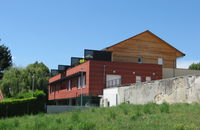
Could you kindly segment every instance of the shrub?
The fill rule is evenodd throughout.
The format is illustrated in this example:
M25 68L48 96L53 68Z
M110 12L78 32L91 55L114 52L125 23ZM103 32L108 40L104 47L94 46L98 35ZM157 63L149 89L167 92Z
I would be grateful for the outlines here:
M24 92L20 93L15 96L16 99L20 99L27 98L36 97L38 99L45 99L46 95L43 91L39 90L35 90L37 91L32 91Z
M33 91L28 91L30 92L22 92L16 95L15 98L18 99L29 98L33 97Z
M44 101L39 99L35 97L31 97L33 98L19 99L14 99L6 101L1 101L0 104L0 109L1 107L0 113L0 117L5 117L18 116L26 114L36 114L40 112L44 112Z
M37 99L44 100L45 100L46 94L43 92L45 91L37 90L35 92L34 90L33 96L37 98Z

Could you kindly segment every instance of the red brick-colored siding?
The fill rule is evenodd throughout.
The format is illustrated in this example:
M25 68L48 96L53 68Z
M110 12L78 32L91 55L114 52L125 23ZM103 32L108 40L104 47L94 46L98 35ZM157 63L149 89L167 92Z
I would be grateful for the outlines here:
M146 76L150 76L152 80L162 79L162 66L154 64L141 64L133 63L115 62L95 61L88 61L84 63L74 67L66 71L66 74L63 76L68 76L78 72L82 71L86 72L86 83L85 88L82 89L83 94L88 94L96 96L98 95L102 95L103 93L103 89L105 88L105 84L106 74L112 74L121 75L122 83L123 84L135 83L136 76L140 76L142 77L142 81L145 81ZM57 88L55 92L50 92L50 87L49 90L49 100L59 99L63 99L76 97L80 95L81 91L82 90L78 89L77 83L78 77L74 77L71 81L73 81L73 82L71 86L71 90L70 92L67 88L67 82L69 81L64 81L61 83L56 83L56 87L55 85L53 86ZM60 73L59 75L53 77L49 79L49 83L51 83L61 78L61 77ZM135 74L132 73L135 72ZM155 73L155 75L152 74Z
M105 87L105 75L106 74L112 74L121 75L121 79L122 79L121 83L124 84L136 83L135 82L136 76L141 76L142 78L142 82L146 81L146 76L150 76L152 80L162 79L162 66L154 64L141 64L133 63L115 62L109 62L95 61L91 61L90 64L90 75L89 92L93 94L100 95L98 94L102 95L103 94L103 90ZM106 73L104 75L104 70L105 72ZM135 72L135 74L132 73ZM155 75L152 74L155 73ZM114 71L115 73L112 72ZM105 70L103 69L105 68Z
M75 77L71 79L71 90L68 90L68 84L67 82L69 81L65 81L62 83L58 83L56 84L56 88L58 88L57 91L50 93L50 87L49 90L49 100L60 99L71 98L79 96L81 93L81 89L78 89L77 83L78 79L78 77ZM82 64L74 67L66 71L65 77L66 76L68 76L76 73L82 71L86 72L86 83L85 88L82 89L82 93L84 94L88 94L89 92L89 63L91 62L86 62ZM57 75L49 79L49 83L53 82L57 77L60 77ZM61 85L65 86L61 89Z

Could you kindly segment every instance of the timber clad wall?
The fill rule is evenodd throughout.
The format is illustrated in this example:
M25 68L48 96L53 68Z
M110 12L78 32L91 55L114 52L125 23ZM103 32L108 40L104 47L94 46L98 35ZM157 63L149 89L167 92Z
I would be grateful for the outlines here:
M162 58L164 62L163 67L166 68L176 68L176 58L179 57L183 56L185 55L160 39L150 32L149 31L145 31L147 32L142 33L120 43L107 48L106 50L112 52L112 61L123 62L132 62L137 63L138 57L142 56L143 61L142 63L154 64L158 64L158 58Z

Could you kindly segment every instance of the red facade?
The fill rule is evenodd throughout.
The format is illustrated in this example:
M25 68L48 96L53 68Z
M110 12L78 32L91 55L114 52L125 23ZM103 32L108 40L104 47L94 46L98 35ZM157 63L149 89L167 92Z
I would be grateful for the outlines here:
M67 70L62 74L57 75L49 79L49 100L63 99L74 98L80 96L81 92L84 95L90 95L95 96L102 95L103 93L103 89L106 88L106 82L107 78L106 78L108 75L119 76L121 77L120 82L120 84L124 85L125 84L135 83L136 81L136 76L137 76L141 77L141 81L144 82L146 81L146 77L150 77L152 79L150 80L155 80L162 79L162 67L161 65L153 64L144 64L132 63L118 62L96 61L90 60L86 62ZM80 84L79 80L81 76L85 76L84 80L84 88L80 89ZM69 87L69 81L70 83L70 90Z

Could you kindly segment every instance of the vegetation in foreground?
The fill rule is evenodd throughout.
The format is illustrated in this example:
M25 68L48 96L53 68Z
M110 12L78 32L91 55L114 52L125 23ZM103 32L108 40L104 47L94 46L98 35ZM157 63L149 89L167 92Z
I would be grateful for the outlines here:
M164 104L160 105L152 104L142 105L138 105L122 104L117 107L107 108L93 108L86 110L82 110L57 114L41 114L28 116L8 118L0 120L0 129L3 130L15 129L20 130L46 130L44 129L53 130L93 130L97 129L98 130L111 129L115 130L132 129L142 130L149 129L173 129L177 130L192 129L200 129L200 104L190 104L192 105L184 104L176 104L172 105Z

